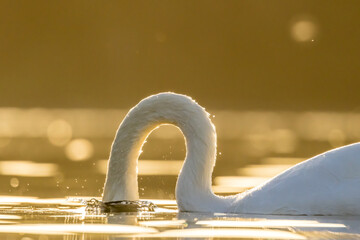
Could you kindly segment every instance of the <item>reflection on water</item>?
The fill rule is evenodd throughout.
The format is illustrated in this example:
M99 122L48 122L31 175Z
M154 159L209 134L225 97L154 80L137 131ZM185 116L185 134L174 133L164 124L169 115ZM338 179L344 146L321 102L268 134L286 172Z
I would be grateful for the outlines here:
M297 227L328 228L346 228L345 224L329 223L321 223L317 221L313 220L291 220L287 219L283 220L275 220L270 219L266 220L259 220L245 221L247 220L239 221L218 220L208 221L200 221L196 223L203 226L222 227L257 227L255 228L261 227L284 228L288 228L289 226L293 227Z
M179 238L254 238L259 239L263 238L272 239L306 239L306 238L298 234L276 230L269 230L259 229L255 230L251 229L222 229L220 228L216 229L190 228L192 229L174 230L169 230L158 234L154 237ZM142 234L141 237L145 237Z
M80 199L69 200L63 199L47 199L4 197L4 199L12 200L20 204L8 209L5 201L0 204L0 239L23 239L25 235L29 239L115 239L119 237L166 238L239 238L256 239L293 239L322 238L360 238L360 220L355 217L331 217L281 216L251 215L231 214L187 213L169 212L167 207L175 207L175 201L163 200L157 200L158 209L154 212L122 213L92 213L85 210L85 206Z
M117 128L127 111L121 110L82 109L34 109L0 108L0 194L7 194L46 197L89 196L101 196L110 147ZM294 164L319 153L360 139L360 113L315 112L227 111L211 111L213 120L217 128L219 153L217 164L214 171L213 188L215 192L223 194L237 193L259 184ZM144 147L139 164L139 175L140 195L145 198L174 198L174 191L177 175L182 165L186 150L183 137L179 129L166 125L153 132Z
M14 160L10 161L1 161L0 164L0 174L3 175L18 176L39 177L48 177L55 176L58 172L58 167L56 164L50 163L36 163L29 161L23 161Z
M141 198L151 200L159 207L155 212L107 214L86 212L82 199L96 197L100 200L105 177L110 146L118 126L125 114L122 110L76 109L30 109L0 108L0 195L0 232L0 239L44 240L50 239L113 239L120 237L127 237L220 238L231 237L246 238L300 239L309 238L360 238L360 220L356 218L322 217L250 216L249 215L219 214L177 213L174 192L177 175L183 163L186 151L184 140L180 130L171 126L161 127L153 132L144 147L139 164L139 189ZM291 166L319 153L360 139L360 113L312 112L255 112L211 111L216 117L212 118L216 126L218 134L218 158L213 177L213 192L224 195L238 193L258 185Z
M0 233L16 233L35 234L39 234L39 233L47 235L63 235L80 233L95 234L125 234L127 235L141 233L154 233L158 232L155 229L129 225L125 225L99 224L91 224L87 225L81 224L23 224L19 225L6 225L0 226Z

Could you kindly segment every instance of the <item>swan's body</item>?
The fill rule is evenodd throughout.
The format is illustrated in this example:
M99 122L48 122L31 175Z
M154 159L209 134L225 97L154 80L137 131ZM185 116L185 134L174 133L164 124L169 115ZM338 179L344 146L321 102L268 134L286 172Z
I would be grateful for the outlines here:
M294 166L261 185L249 191L236 195L225 197L215 195L211 189L211 177L216 157L216 132L207 112L193 100L187 96L171 93L162 93L144 99L128 113L119 128L112 146L103 198L104 202L123 200L138 200L137 163L143 143L152 130L162 124L173 124L180 128L186 139L187 152L185 161L179 176L176 187L176 199L180 211L209 212L254 213L263 214L320 215L360 215L360 144L353 144L324 153Z

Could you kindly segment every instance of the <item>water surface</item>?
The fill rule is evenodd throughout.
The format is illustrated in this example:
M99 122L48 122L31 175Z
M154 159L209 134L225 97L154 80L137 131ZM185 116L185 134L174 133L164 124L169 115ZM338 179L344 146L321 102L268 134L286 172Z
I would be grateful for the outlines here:
M139 164L139 191L142 199L152 199L159 207L156 212L116 213L107 214L96 211L87 211L82 199L100 198L103 188L110 146L117 128L126 111L111 109L107 110L93 109L32 109L0 108L0 195L0 239L38 240L57 239L115 239L123 237L156 238L160 237L185 238L223 238L318 239L360 239L360 217L314 216L279 216L224 214L178 213L174 199L174 190L178 172L182 165L186 150L183 137L178 129L170 126L165 126L153 132L144 147ZM213 191L221 195L235 194L254 187L295 164L324 151L360 140L360 114L353 112L285 112L263 111L240 112L232 111L210 111L218 132L218 154L213 176Z
M177 211L175 202L171 200L152 200L158 206L154 212L142 212L104 213L87 208L81 199L42 199L14 197L3 198L0 207L0 239L19 239L23 240L40 239L115 239L127 237L132 238L207 238L234 238L259 239L358 239L360 235L360 221L358 217L318 216L282 216L206 213L185 213Z

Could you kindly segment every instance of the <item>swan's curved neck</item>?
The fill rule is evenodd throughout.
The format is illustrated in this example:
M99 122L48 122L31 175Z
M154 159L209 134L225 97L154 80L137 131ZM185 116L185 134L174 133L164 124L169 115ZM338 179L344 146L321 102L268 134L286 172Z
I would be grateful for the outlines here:
M211 178L216 156L216 133L214 125L210 121L208 113L194 101L190 98L185 96L171 93L165 93L151 96L141 101L138 105L131 109L121 124L117 132L112 146L108 169L107 177L104 189L103 200L105 202L121 200L138 200L137 162L141 151L142 146L149 134L157 127L162 124L173 124L180 128L185 137L187 150L186 158L177 182L176 190L177 200L180 210L191 211L213 211L214 205L220 205L215 202L226 200L225 199L214 195L211 189ZM222 209L227 204L222 203Z

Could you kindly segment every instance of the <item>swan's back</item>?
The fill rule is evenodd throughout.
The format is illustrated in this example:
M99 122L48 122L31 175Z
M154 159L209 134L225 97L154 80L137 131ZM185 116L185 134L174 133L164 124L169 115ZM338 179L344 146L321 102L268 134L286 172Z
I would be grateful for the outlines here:
M243 194L238 195L232 209L233 212L269 214L320 215L360 215L360 143L353 144L329 151L298 164L275 177L269 181Z

